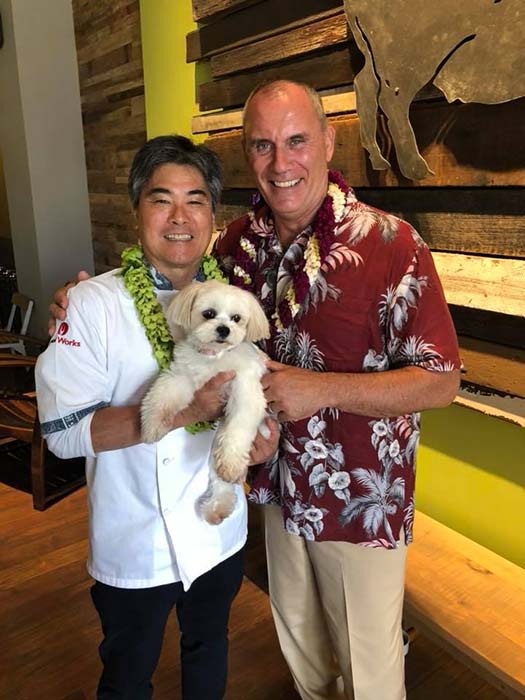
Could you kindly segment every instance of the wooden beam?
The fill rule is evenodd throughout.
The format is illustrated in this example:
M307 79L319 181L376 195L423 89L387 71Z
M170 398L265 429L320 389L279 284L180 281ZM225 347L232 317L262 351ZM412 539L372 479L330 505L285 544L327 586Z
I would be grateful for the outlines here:
M327 88L351 84L354 79L354 72L351 65L351 50L357 51L355 44L349 45L337 45L327 52L302 57L300 61L290 62L262 69L257 69L257 73L249 72L201 84L198 89L198 100L201 111L242 106L256 83L268 80L279 79L286 79L306 82L316 89Z
M472 309L453 305L448 305L458 334L487 341L492 341L496 339L498 343L525 351L525 318L476 309Z
M490 258L435 252L433 257L444 288L447 303L468 307L488 310L521 317L525 316L525 260Z
M491 388L503 393L525 398L525 351L459 335L460 355L463 365L462 380L484 387Z
M233 14L223 17L188 34L186 38L186 62L196 61L236 47L242 46L311 22L315 16L319 19L328 12L333 13L334 8L341 9L341 0L310 0L306 3L286 2L279 0L266 0L264 2L238 10Z
M521 216L504 216L462 215L455 213L443 214L430 213L426 214L409 215L405 216L421 234L429 246L434 250L460 252L525 258L525 219Z
M411 223L433 250L482 254L487 255L525 258L525 188L498 188L465 188L384 188L380 189L358 188L356 193L360 199L373 206L398 215Z
M336 145L331 167L341 171L354 187L421 187L428 186L435 187L464 186L462 187L525 185L525 122L523 118L524 99L499 105L451 105L440 103L419 103L413 106L412 120L422 152L434 174L420 181L409 181L400 174L394 163L392 169L381 171L373 170L360 141L359 120L355 114L329 119L336 129ZM254 188L254 181L245 162L242 150L240 131L233 131L209 138L206 143L223 157L226 188ZM446 137L442 136L444 128L448 129Z
M246 7L259 3L262 0L192 0L193 16L194 21L197 22L204 20L209 20L214 17L235 12Z
M292 30L284 34L280 34L213 56L210 61L212 76L215 78L286 59L293 56L297 56L340 43L348 40L348 30L345 16L342 11L326 19L323 19Z

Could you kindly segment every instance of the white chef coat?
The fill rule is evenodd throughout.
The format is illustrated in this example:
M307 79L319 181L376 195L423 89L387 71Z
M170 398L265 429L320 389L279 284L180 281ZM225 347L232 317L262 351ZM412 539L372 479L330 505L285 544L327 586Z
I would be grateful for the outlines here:
M94 454L89 428L96 409L106 406L138 405L159 370L131 299L117 270L80 283L70 291L66 323L60 323L50 345L37 361L36 382L39 416L49 448L61 458L86 456L86 475L88 488L90 541L88 572L98 581L121 588L142 588L182 581L186 591L196 578L240 550L246 541L247 523L246 502L242 486L237 486L237 503L234 512L219 525L209 525L196 512L197 499L206 491L213 430L193 435L182 428L172 431L155 445L141 444ZM164 308L176 292L157 290L157 298Z

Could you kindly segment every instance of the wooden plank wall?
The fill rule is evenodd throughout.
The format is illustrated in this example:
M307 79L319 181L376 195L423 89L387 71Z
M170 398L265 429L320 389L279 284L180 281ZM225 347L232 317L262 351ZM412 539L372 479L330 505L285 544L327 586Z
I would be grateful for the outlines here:
M141 48L139 0L73 0L73 7L80 85L85 146L96 271L100 273L119 265L121 249L137 239L127 193L127 174L134 152L146 141L144 89Z
M198 87L199 110L213 112L194 117L193 133L208 132L207 144L219 153L225 165L226 185L220 219L227 221L242 213L255 184L243 158L240 129L242 104L255 85L265 78L288 78L307 81L321 92L326 111L337 132L337 144L332 166L342 171L364 202L401 215L416 226L433 251L461 342L466 383L502 394L525 398L525 99L495 106L448 104L434 88L427 87L417 97L410 114L419 146L434 174L422 181L409 181L401 175L396 165L391 140L380 117L379 143L393 164L392 170L374 171L360 142L352 79L364 62L350 36L341 0L307 0L301 3L287 3L280 0L193 0L194 17L200 28L187 36L187 60L208 62L211 79Z

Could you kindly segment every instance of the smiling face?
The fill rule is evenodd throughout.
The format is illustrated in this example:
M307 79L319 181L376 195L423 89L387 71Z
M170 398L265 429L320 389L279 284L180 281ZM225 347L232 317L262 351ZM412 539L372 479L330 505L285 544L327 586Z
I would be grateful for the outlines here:
M285 246L313 220L327 192L327 165L333 154L335 133L331 125L324 128L308 94L301 86L290 83L279 83L255 94L249 103L245 113L244 128L244 141L247 160L254 173L259 188L274 215L280 240Z
M135 214L137 219L140 239L146 258L179 289L189 283L199 269L200 261L210 242L213 229L213 216L211 198L208 188L200 171L192 166L171 164L160 165L143 187Z

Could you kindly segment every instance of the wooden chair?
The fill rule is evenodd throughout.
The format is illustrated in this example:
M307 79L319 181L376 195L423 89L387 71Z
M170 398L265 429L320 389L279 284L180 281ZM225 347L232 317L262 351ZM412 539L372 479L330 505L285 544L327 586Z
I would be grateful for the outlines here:
M82 467L85 459L60 460L49 452L41 433L34 390L20 391L3 388L0 392L0 444L15 446L16 440L31 445L30 456L31 488L34 509L43 510L63 496L85 484L85 477ZM16 368L25 367L33 377L36 358L31 356L15 356L8 353L0 353L0 369L15 371ZM51 489L47 477L51 467L56 467L58 462L71 464L71 473L76 475L69 478L62 478Z
M8 350L23 355L27 355L27 349L25 343L28 340L41 346L43 343L40 339L30 338L27 333L34 304L33 300L19 292L15 292L11 298L11 309L6 327L0 330L0 351ZM21 318L21 324L19 333L13 332L14 322L19 310Z

